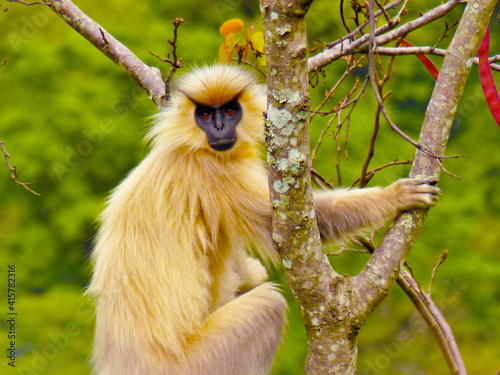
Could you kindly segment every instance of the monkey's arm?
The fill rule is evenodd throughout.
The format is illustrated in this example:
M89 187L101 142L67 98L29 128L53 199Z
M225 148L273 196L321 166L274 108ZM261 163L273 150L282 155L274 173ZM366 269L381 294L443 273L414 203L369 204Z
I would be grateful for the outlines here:
M434 182L430 180L408 179L402 179L385 188L346 189L315 193L314 197L318 224L322 239L326 241L332 241L339 242L361 230L379 226L393 218L400 212L415 208L427 208L435 205L440 189L429 184Z

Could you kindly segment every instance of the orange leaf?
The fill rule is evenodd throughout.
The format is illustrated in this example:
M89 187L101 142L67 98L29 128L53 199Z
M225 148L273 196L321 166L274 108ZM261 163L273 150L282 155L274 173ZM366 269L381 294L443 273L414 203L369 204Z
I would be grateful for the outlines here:
M229 34L238 32L243 30L243 21L242 21L238 19L235 19L227 21L220 27L220 33L225 36L229 35Z

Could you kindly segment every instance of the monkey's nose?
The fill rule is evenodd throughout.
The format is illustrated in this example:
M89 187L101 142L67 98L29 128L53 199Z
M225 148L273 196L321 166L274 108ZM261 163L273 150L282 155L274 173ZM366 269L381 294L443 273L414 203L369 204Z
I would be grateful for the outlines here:
M214 126L216 130L223 130L225 126L224 121L218 110L215 114L214 119Z

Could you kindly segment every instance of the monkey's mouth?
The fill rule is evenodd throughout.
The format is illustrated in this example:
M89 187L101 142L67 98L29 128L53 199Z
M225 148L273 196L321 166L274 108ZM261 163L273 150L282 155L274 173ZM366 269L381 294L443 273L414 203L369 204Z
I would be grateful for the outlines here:
M215 141L209 142L210 147L214 150L217 151L225 151L229 150L234 147L235 144L237 140L236 138L231 138L229 139L219 139Z

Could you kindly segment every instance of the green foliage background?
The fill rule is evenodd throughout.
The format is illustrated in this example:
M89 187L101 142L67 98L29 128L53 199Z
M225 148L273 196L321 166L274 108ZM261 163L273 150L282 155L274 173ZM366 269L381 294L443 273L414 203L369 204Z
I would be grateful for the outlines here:
M11 182L7 168L0 165L0 254L1 284L0 319L1 374L89 374L87 359L92 344L93 316L91 303L81 297L90 275L88 258L97 217L110 190L148 153L141 139L156 108L141 89L117 67L45 7L0 2L0 61L9 60L0 70L0 137L19 172L19 181L35 181L31 187L42 195L38 198ZM449 250L448 259L439 269L432 294L453 329L470 374L492 374L499 369L500 322L500 195L500 133L484 102L474 66L451 136L447 154L468 154L463 158L445 160L446 168L463 178L459 180L443 174L440 183L443 193L438 206L430 211L424 230L408 261L423 288L427 288L432 270L442 250ZM150 65L161 65L148 51L164 56L169 51L167 41L172 35L172 19L183 17L177 49L187 67L216 61L222 37L217 30L226 19L239 18L261 29L257 1L236 0L132 1L104 1L80 0L77 5ZM370 318L359 337L359 374L447 374L446 366L434 339L407 297L396 287ZM410 135L417 138L433 83L431 76L414 56L398 57L386 91L393 91L387 104L394 121ZM342 153L341 166L343 185L348 185L359 176L373 125L374 99L368 91L355 112L349 127L348 161ZM275 278L280 279L291 302L289 329L272 374L302 374L306 351L304 331L282 274L277 270ZM319 38L328 43L342 33L337 2L316 1L308 14L311 44ZM383 123L371 167L413 158L414 150ZM8 368L5 353L9 347L6 297L7 265L16 265L17 358L16 369ZM336 145L329 134L321 146L315 168L335 182ZM326 76L312 92L312 109L321 101L324 91L332 87L347 64L342 60L326 68ZM349 252L331 259L337 272L358 273L368 255ZM444 29L443 20L407 36L414 45L433 45ZM408 173L409 167L391 167L376 175L370 185L386 185ZM365 76L366 68L358 68L338 90L331 107L351 88L356 75ZM410 3L407 19L413 18L438 2L428 0ZM500 49L498 12L492 20L491 55ZM317 116L310 131L313 145L329 118ZM447 18L449 24L460 17L462 9L456 9ZM442 59L431 58L439 68ZM342 145L345 137L345 128L340 135Z

